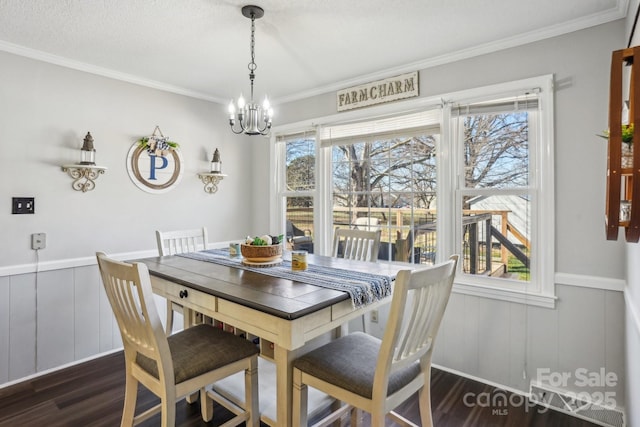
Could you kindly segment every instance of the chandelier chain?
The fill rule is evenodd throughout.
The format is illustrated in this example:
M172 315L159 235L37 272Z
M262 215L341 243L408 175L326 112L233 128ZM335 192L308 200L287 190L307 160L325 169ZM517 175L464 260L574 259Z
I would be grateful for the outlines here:
M249 65L249 69L253 71L257 68L257 64L255 62L255 18L253 14L252 13L251 24L251 38L250 43L251 61Z
M255 15L252 11L251 16L251 36L250 43L251 61L248 65L248 69L251 71L249 75L250 79L251 100L253 101L254 91L254 86L255 70L257 69L257 65L255 62Z

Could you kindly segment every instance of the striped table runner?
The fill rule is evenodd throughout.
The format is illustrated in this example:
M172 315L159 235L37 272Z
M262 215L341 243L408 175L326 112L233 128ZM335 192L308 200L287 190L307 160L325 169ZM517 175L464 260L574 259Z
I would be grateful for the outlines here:
M280 264L266 268L243 265L241 256L235 257L230 257L228 249L212 249L198 252L180 254L179 256L197 260L204 261L255 272L275 277L282 278L331 289L347 292L350 296L355 308L360 307L374 302L391 295L391 283L396 277L359 272L348 270L309 264L306 271L291 271L291 261L285 260Z

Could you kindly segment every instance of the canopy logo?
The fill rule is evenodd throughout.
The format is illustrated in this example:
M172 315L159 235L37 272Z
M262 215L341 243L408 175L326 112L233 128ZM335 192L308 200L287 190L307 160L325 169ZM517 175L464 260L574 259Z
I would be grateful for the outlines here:
M142 190L151 193L163 193L168 191L175 187L181 180L183 172L182 161L182 157L178 149L173 149L167 150L161 153L157 152L150 152L147 147L134 144L130 149L127 156L127 170L130 177L135 185Z

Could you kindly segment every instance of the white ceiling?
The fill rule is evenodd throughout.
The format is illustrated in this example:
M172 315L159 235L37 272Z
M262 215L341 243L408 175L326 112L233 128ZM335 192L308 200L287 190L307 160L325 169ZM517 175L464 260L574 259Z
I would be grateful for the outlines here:
M222 103L243 92L247 96L249 89L247 65L249 61L250 20L241 15L240 8L248 3L264 7L265 16L256 21L256 100L266 93L276 103L308 96L529 42L626 17L629 0L248 0L0 0L0 49L70 67Z

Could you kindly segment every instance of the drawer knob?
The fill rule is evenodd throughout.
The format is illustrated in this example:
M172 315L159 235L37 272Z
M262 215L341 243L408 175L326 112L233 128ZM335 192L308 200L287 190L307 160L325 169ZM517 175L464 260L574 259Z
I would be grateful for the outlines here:
M188 291L186 290L181 290L179 293L179 297L182 298L186 298L188 295Z

